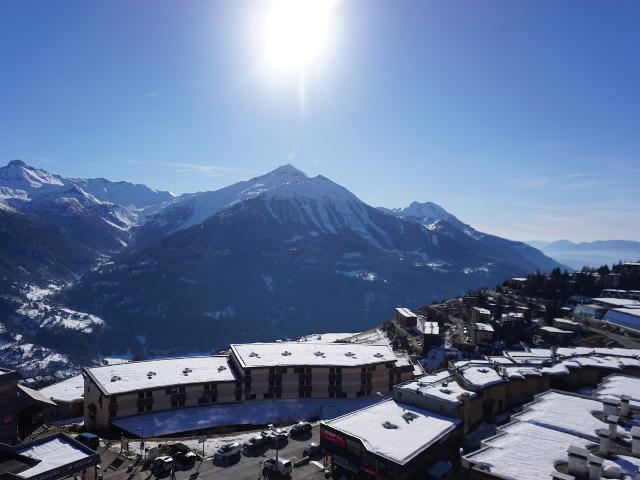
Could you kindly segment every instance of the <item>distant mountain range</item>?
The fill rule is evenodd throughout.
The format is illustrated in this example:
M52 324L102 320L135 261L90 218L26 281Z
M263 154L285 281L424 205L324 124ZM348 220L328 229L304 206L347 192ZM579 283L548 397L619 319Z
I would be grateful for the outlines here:
M611 265L620 261L638 261L640 258L640 242L624 240L603 240L599 241L575 243L567 240L560 240L552 242L532 241L527 242L527 243L543 252L550 257L565 265L577 270L581 269L583 266L596 267L603 265Z
M362 329L384 320L395 305L416 306L466 291L470 288L496 284L510 276L551 269L560 265L533 247L476 231L434 203L413 203L405 209L372 208L343 187L320 175L312 178L288 164L261 176L217 190L177 196L140 185L96 179L69 179L13 161L0 170L0 311L7 320L0 324L0 334L12 344L37 344L69 356L117 351L176 352L212 350L233 341L274 339L331 329Z

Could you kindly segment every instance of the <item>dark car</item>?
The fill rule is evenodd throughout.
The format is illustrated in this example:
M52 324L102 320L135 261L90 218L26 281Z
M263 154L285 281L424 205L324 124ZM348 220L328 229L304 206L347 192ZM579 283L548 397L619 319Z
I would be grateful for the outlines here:
M84 445L95 451L99 448L99 437L93 433L85 432L76 436L75 439Z
M314 457L322 454L322 449L320 445L316 443L309 443L305 448L303 452L303 456L306 457Z
M260 435L252 437L243 444L243 450L248 451L253 451L261 449L265 447L270 443L270 439Z
M291 427L290 431L290 435L293 436L297 436L305 434L311 431L312 429L312 425L308 422L300 421Z

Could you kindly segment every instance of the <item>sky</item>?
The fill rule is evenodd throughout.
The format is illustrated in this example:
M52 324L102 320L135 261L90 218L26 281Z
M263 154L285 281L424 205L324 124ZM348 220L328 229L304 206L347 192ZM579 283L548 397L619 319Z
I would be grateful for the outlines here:
M268 62L266 29L275 0L181 1L148 0L70 1L0 1L0 165L16 158L64 176L122 179L178 193L216 189L290 163L312 176L321 174L341 184L372 206L403 207L414 201L434 201L480 230L519 240L553 240L640 239L640 2L633 0L462 0L456 1L338 0L327 15L326 41L323 51L300 68L279 68Z

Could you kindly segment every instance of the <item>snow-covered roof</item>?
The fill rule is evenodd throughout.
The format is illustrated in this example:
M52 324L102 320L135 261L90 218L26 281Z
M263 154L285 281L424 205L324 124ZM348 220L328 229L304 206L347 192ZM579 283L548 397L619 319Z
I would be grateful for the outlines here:
M16 452L17 454L26 456L38 461L38 463L29 468L18 473L18 477L29 478L75 462L90 458L93 454L83 447L75 444L70 441L62 435L58 435L17 447Z
M87 368L85 370L96 382L107 395L116 394L145 389L161 388L168 386L213 382L236 381L236 376L230 365L228 356L195 356L125 363L116 365Z
M489 325L491 324L481 323L475 323L474 326L475 330L491 332L495 331L494 330L493 326Z
M51 399L60 401L69 402L80 400L82 400L84 392L84 379L82 375L77 375L75 376L41 389L40 393Z
M438 399L450 403L459 404L461 401L461 396L466 393L473 399L478 393L463 388L451 374L446 370L445 370L421 377L416 380L396 386L396 390L401 391L410 391L421 395Z
M409 309L404 307L399 307L395 309L396 313L397 313L404 317L408 318L412 318L417 316L416 314Z
M567 462L567 450L569 446L586 447L592 443L588 440L563 432L526 422L515 422L500 427L501 433L482 442L488 446L464 457L465 461L477 465L499 477L523 480L537 480L550 477L550 473L555 470L556 463L562 461Z
M599 398L610 397L614 397L619 398L623 395L629 395L634 405L635 405L640 407L640 378L638 378L622 375L610 375L603 379L595 393Z
M328 426L345 434L359 439L368 451L401 465L403 465L422 452L435 442L455 430L460 420L438 415L431 412L390 399L323 423Z
M243 368L253 368L283 366L333 366L346 367L385 362L396 361L396 356L389 345L380 345L345 343L319 343L278 342L274 343L231 344L231 350Z
M554 322L571 326L577 326L581 325L579 323L569 319L559 318L554 318Z
M488 309L480 307L473 307L473 309L477 311L479 314L484 315L490 315L491 313Z
M550 390L535 396L535 400L525 406L523 412L511 418L560 431L598 442L596 430L609 428L607 424L594 416L592 412L602 411L602 403L597 400L559 391Z
M544 326L539 328L541 330L549 333L558 334L573 334L573 332L568 330L564 330L556 327L548 326Z
M483 388L488 386L506 381L493 367L491 363L487 361L474 361L470 362L466 361L459 361L454 364L456 368L465 381L472 387Z
M630 299L623 299L607 297L602 297L598 298L593 298L593 301L606 305L616 307L621 307L640 306L640 302L636 300Z
M500 368L505 375L510 379L522 379L526 377L541 376L541 370L538 368L533 366L513 365L512 366L506 365L502 365Z

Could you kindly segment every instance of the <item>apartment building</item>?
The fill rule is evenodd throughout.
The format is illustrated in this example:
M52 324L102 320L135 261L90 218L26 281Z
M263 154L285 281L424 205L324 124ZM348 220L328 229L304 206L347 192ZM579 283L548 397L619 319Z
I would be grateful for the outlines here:
M13 443L17 437L18 414L17 410L18 392L17 384L19 377L18 373L12 370L4 369L0 368L0 442L5 443Z
M87 368L83 369L84 383L84 417L87 428L92 431L107 432L114 418L124 417L176 408L242 401L242 384L227 356L207 356L205 357L187 357L126 363L115 365Z
M243 383L245 400L255 400L277 398L353 398L383 392L389 392L395 384L413 376L413 367L409 361L409 365L397 366L397 357L389 345L375 345L340 343L277 342L273 343L231 344L231 361L242 379Z

